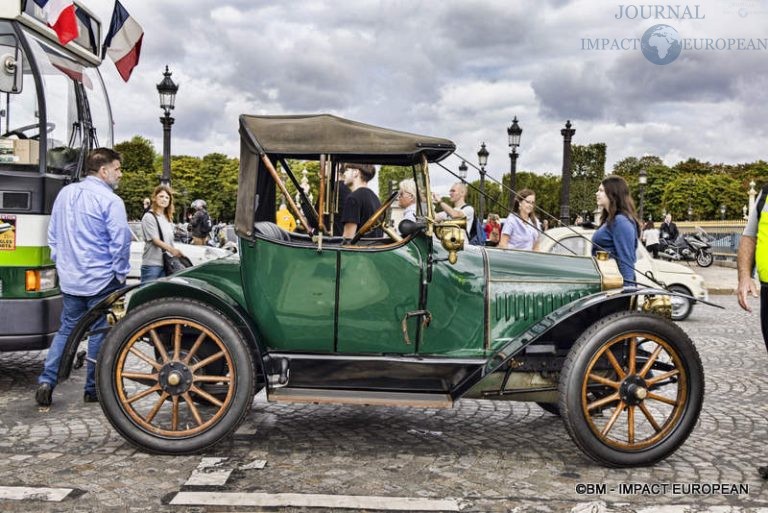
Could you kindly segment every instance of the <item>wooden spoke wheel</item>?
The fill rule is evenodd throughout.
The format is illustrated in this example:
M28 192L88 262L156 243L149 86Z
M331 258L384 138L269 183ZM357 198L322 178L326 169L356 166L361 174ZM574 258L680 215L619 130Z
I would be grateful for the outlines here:
M583 334L570 351L561 375L560 390L560 410L569 433L580 448L593 459L612 466L634 466L651 464L668 456L682 444L695 426L703 401L703 371L699 356L687 335L674 324L657 316L623 311L601 320Z
M195 452L208 447L233 432L248 412L253 394L255 378L252 357L243 337L224 315L205 304L191 300L174 298L148 303L132 311L111 331L104 344L97 367L97 384L103 410L114 427L128 440L141 448L160 453L177 454Z

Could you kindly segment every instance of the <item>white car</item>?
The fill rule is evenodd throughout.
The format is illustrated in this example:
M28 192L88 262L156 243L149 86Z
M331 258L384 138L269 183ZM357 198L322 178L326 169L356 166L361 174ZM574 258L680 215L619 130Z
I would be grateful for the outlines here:
M143 252L145 243L141 222L130 222L129 224L132 234L130 261L131 267L127 278L129 282L140 280L141 272L140 273ZM208 246L185 244L174 240L174 246L190 259L193 265L197 265L210 260L216 259L230 255L230 251L214 247Z
M708 300L708 293L702 277L694 272L690 267L675 263L652 258L644 246L638 241L636 269L637 281L643 285L659 287L646 276L651 276L657 281L665 284L670 291L683 293L704 301ZM548 230L539 239L539 251L561 254L591 255L592 246L591 237L595 230L576 226L566 228L561 227ZM696 301L676 296L670 296L672 305L672 318L677 321L685 320L690 314Z

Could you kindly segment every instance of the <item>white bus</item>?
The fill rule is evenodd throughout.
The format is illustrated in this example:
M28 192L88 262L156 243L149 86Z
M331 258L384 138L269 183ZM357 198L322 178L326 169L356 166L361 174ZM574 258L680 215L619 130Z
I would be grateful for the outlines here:
M54 31L45 23L42 11L33 0L1 0L0 5L0 351L43 349L48 347L59 326L62 301L56 273L47 244L47 228L54 199L63 186L80 178L86 153L94 147L113 145L112 118L107 94L98 67L101 62L102 25L95 15L79 2L74 2L80 35L68 44L61 45Z

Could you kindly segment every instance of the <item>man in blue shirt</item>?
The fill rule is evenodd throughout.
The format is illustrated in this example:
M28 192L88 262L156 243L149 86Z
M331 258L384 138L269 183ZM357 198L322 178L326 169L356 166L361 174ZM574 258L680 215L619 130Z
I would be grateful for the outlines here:
M130 250L131 234L123 201L114 192L122 175L120 154L109 148L99 148L90 152L86 161L86 179L63 188L54 202L48 232L48 240L52 259L55 263L63 296L61 326L48 352L43 373L39 376L35 399L40 406L49 406L52 401L52 392L57 383L59 363L68 337L80 319L95 305L107 295L123 285L130 268ZM94 364L88 361L84 401L97 402ZM88 358L95 359L104 337L103 333L90 336L88 342ZM95 331L106 326L106 317L102 316L91 328Z

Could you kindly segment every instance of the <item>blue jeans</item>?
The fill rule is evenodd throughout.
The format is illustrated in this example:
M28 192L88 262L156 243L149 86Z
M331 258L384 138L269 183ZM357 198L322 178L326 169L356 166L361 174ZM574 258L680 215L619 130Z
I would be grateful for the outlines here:
M68 338L78 322L88 311L110 293L124 286L114 277L107 286L95 295L90 297L69 295L63 292L63 308L61 316L61 326L54 338L51 346L48 351L43 372L38 378L38 384L49 383L53 389L58 381L59 364ZM104 338L104 332L88 337L87 357L95 360ZM95 365L88 361L86 377L85 392L95 393ZM97 330L107 327L106 315L102 315L99 319L92 324L90 330Z
M155 280L162 277L166 276L163 265L141 265L141 275L140 282L144 283Z

